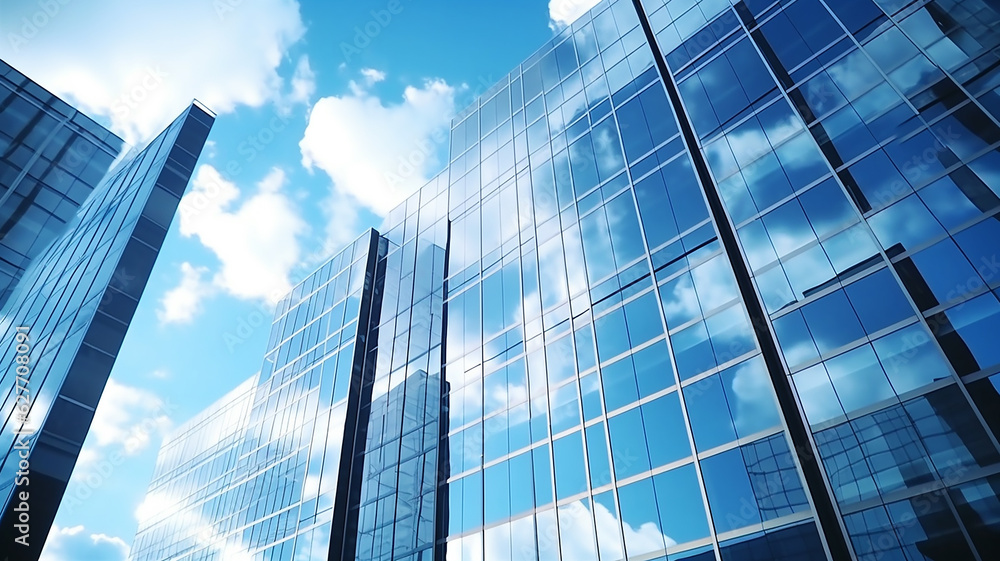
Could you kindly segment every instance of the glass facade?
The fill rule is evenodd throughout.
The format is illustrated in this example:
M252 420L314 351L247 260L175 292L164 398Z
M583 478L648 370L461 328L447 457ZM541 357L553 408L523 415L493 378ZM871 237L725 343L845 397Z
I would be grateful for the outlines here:
M370 265L372 312L356 343L348 406L340 463L320 471L338 478L329 534L288 531L249 542L249 520L235 546L250 559L337 559L421 561L622 560L995 559L1000 531L1000 339L1000 128L999 5L986 0L792 0L605 0L518 67L453 120L448 169L390 213L377 234L380 250ZM285 482L292 501L272 504L268 517L308 505L308 470ZM223 508L228 513L273 491L253 491ZM211 552L135 559L223 559ZM329 302L307 312L310 319L338 309ZM267 407L280 410L298 398L292 392ZM301 369L327 364L318 352Z
M386 241L371 231L323 265L279 302L261 372L178 430L162 447L157 465L130 559L137 560L188 559L250 559L250 551L269 559L325 559L331 541L344 538L331 529L344 527L350 494L357 495L357 485L350 487L355 447L365 444L358 436L361 402L370 402L371 384L363 400L360 378L371 377L372 362L364 346L372 329L378 325L381 288L375 273L380 256L385 255Z
M33 257L37 257L54 238L64 232L80 206L106 173L123 146L123 141L0 60L0 307L5 303Z
M5 154L20 154L12 162L27 161L4 195L5 229L4 256L19 254L23 259L3 263L12 274L4 281L8 294L0 313L0 328L4 333L2 391L0 446L0 537L17 559L37 559L53 521L110 372L167 231L215 117L195 102L144 149L133 153L105 175L119 141L13 71L7 69L4 85L17 84L3 103L1 139L7 146ZM15 526L23 520L21 502L30 506L30 538L26 548L14 541L26 533ZM85 152L94 155L81 165L78 155ZM44 109L30 109L40 100L45 103Z

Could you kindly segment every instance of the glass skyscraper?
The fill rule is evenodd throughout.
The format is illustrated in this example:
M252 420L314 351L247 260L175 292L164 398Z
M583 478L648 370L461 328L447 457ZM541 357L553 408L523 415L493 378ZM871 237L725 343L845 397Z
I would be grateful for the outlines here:
M6 65L0 66L0 137L4 156L0 159L2 231L0 235L0 290L4 290L0 329L4 335L0 424L0 534L4 554L13 559L38 559L112 367L165 236L215 117L196 101L144 149L130 154L109 171L121 141Z
M1000 558L1000 222L1000 5L990 0L704 0L604 0L454 118L448 168L386 217L385 223L311 276L279 304L245 433L210 452L190 426L165 445L150 494L156 515L141 521L132 559L337 559L421 561L620 560L988 560ZM239 433L235 417L214 430ZM202 416L224 419L222 403Z
M123 147L123 141L0 60L0 210L0 307L6 301L31 259L37 256L55 237L63 232L81 204L104 176Z

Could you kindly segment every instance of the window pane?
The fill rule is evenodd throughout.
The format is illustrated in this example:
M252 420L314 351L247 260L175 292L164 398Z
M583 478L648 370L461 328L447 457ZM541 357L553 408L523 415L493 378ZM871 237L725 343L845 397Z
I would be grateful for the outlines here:
M556 490L557 498L560 500L587 490L587 478L584 467L584 455L582 433L577 432L554 441L553 446Z
M646 448L645 431L640 411L636 408L609 419L608 424L611 441L611 446L616 478L621 479L650 470L648 453Z
M737 448L702 460L701 465L713 521L717 532L726 532L761 522L761 518L742 456Z
M729 412L729 408L719 375L714 375L684 388L684 396L697 448L700 451L708 450L736 439L736 430Z

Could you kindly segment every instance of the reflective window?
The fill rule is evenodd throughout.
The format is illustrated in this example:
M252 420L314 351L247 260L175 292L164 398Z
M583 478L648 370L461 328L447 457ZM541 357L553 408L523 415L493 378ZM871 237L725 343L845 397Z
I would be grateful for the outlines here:
M733 449L700 461L713 521L717 532L721 533L760 523L761 517L743 458L739 449Z
M601 375L603 383L605 402L608 410L612 411L637 400L639 396L635 381L632 359L630 356L606 366L601 369Z
M676 124L672 118L673 113L663 89L658 85L649 88L616 110L620 128L628 133L622 136L626 155L632 163L640 156L646 153L678 132Z
M707 537L709 533L706 513L694 465L690 464L654 476L653 480L659 511L661 527L669 543L674 542L680 544Z
M771 389L771 381L762 359L757 357L722 371L720 377L726 395L729 408L738 436L742 438L779 425L780 420L776 402Z
M894 398L895 394L871 346L865 345L826 361L825 366L842 405L848 413L874 404L886 399Z
M765 521L808 510L810 506L804 490L793 458L784 435L780 434L740 447L761 515Z
M950 371L944 358L932 343L930 338L919 325L913 325L890 334L873 342L873 347L896 393L901 394L929 384L937 380L950 378Z
M587 442L587 450L589 463L591 488L598 488L604 485L611 483L611 466L609 458L609 449L605 435L603 422L595 425L590 426L585 429L585 434Z
M697 448L701 451L710 449L736 439L736 430L731 416L721 412L728 412L729 408L719 375L714 375L684 388L684 396Z
M760 28L763 34L786 70L791 69L819 50L825 47L843 34L842 30L822 4L817 0L800 0L790 5Z
M995 364L1000 363L1000 347L996 343L996 333L1000 331L1000 303L997 296L991 293L986 293L934 316L928 320L934 328L934 334L954 367L960 375L968 374Z
M1000 476L995 475L987 478L977 480L959 486L951 490L951 495L961 519L968 531L972 540L983 559L997 558L1000 553L1000 544L996 539L997 526L996 522L1000 517Z
M583 437L582 432L577 432L553 441L553 456L555 475L556 496L560 500L587 490L587 478L584 460Z
M653 479L645 479L619 488L619 498L621 506L623 526L630 531L625 531L625 544L626 554L630 557L641 555L664 548L664 538L660 524L659 513L655 499Z
M640 409L635 408L607 420L610 434L612 455L614 463L616 479L621 479L650 470L649 456L646 446L645 430Z
M650 464L653 468L673 462L689 456L691 452L691 447L689 443L677 393L675 392L642 405L641 410L644 427L652 428L645 433Z
M866 332L871 334L913 315L914 311L905 298L897 282L888 269L883 269L857 281L846 287L846 293Z

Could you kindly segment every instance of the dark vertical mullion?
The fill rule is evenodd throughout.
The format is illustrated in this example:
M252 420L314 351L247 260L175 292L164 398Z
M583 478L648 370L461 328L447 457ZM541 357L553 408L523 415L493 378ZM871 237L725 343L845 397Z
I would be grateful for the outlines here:
M804 474L820 527L832 558L839 561L853 559L842 528L837 510L829 493L803 415L798 406L788 375L783 366L780 353L770 330L769 319L759 300L748 268L742 256L733 227L728 220L720 197L709 172L708 164L701 152L692 126L683 109L678 89L674 83L640 0L632 0L635 9L678 121L683 138L703 188L714 221L733 270L767 368L798 459Z

